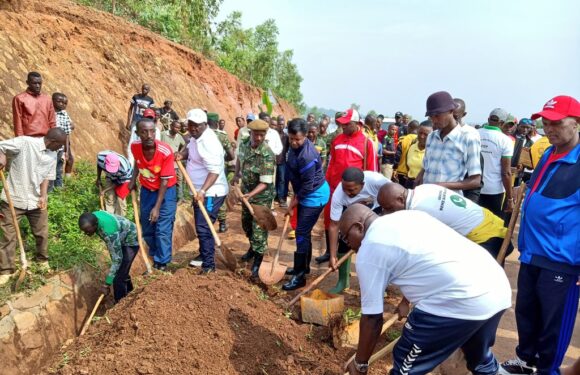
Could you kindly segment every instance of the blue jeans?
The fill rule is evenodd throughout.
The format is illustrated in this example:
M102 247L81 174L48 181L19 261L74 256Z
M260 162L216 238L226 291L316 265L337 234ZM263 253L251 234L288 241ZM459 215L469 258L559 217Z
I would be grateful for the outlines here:
M307 207L299 204L297 210L297 226L295 230L296 234L296 252L298 253L307 254L312 251L311 232L325 206L313 207Z
M149 253L153 258L155 263L164 265L170 262L172 258L172 236L177 204L176 186L172 186L166 190L164 199L161 205L157 222L153 223L149 222L149 216L151 211L155 205L158 195L158 191L151 191L144 187L141 187L140 200L140 217L143 233L143 237L149 248Z
M445 360L457 349L461 348L464 353L468 370L477 375L497 374L499 365L490 348L494 345L497 328L504 311L499 312L487 320L467 320L442 317L430 314L415 308L409 315L401 336L393 351L394 364L390 374L408 373L410 375L426 374Z
M285 163L276 166L276 184L275 182L276 190L276 196L279 201L286 201L288 194L288 184L289 182L286 175L286 164Z
M215 269L215 242L207 222L203 215L201 210L195 202L193 205L196 229L200 247L199 249L202 260L202 269ZM220 208L225 200L225 196L221 197L206 197L204 203L205 208L212 224L216 221Z
M51 180L49 181L48 192L52 192L53 191L55 187L62 187L63 185L63 172L64 162L62 159L64 151L58 151L57 154L56 175L55 180Z

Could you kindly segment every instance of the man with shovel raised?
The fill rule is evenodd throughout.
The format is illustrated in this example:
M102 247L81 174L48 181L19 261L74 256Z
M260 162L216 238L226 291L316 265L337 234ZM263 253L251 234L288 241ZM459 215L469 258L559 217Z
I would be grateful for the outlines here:
M229 190L227 181L224 171L224 150L216 134L208 126L208 116L202 109L193 109L188 112L187 117L189 133L192 137L189 143L185 149L175 154L176 161L187 160L186 170L197 192L197 196L193 203L194 210L196 230L199 241L200 256L190 262L190 266L201 266L201 273L205 274L215 272L215 241L209 226L213 224L217 218L220 209ZM211 221L209 224L198 205L203 205Z
M241 180L241 189L246 199L255 205L270 207L274 196L274 177L276 165L274 153L265 142L266 134L269 128L269 124L262 120L255 120L246 125L250 131L250 137L242 140L240 144L233 183L235 185ZM250 248L241 260L247 261L254 258L252 269L252 277L257 278L259 269L267 246L268 232L260 227L249 211L247 207L243 205L242 212L242 227L250 242Z
M20 228L15 228L10 206L14 206L17 221L23 216L26 216L36 240L37 259L43 268L48 269L48 224L47 197L49 180L54 180L56 173L57 151L65 144L67 136L61 128L51 128L44 137L38 137L21 136L8 140L0 142L0 174L7 164L7 154L12 158L10 172L0 198L0 228L3 234L0 244L0 285L6 284L15 270L14 257L15 253L17 232ZM8 189L10 198L8 198L4 189Z

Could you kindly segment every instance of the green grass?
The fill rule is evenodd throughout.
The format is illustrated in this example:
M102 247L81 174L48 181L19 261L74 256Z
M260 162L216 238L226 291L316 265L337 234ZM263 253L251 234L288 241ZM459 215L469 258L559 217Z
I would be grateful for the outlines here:
M102 256L105 249L104 243L96 236L90 237L79 231L78 222L79 215L85 211L93 211L99 209L98 191L95 184L96 178L96 169L94 165L84 161L79 161L75 166L75 174L70 178L65 179L65 186L50 193L48 205L49 223L49 262L53 271L65 271L77 266L88 266L98 269L102 264L102 260L107 258ZM45 284L48 275L39 269L34 261L35 251L35 240L32 235L27 219L22 219L20 224L29 263L29 274L26 278L21 289L25 291L31 291ZM15 280L0 289L0 305L10 296L10 290ZM128 216L132 219L133 213L131 204L128 204ZM19 259L18 252L15 257Z

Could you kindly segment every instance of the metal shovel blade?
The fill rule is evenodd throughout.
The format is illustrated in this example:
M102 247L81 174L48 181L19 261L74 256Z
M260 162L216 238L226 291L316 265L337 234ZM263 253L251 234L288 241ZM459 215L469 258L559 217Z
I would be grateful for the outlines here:
M267 231L271 231L277 229L277 224L276 220L271 211L269 207L261 206L262 205L257 205L251 204L254 211L254 217L258 225L263 229Z
M216 248L217 251L219 256L218 256L222 262L230 271L235 272L237 268L237 259L229 248L223 244L220 245L222 246Z
M271 261L263 261L259 269L258 274L260 279L264 284L269 285L273 285L277 283L282 280L285 275L286 269L287 271L287 266L279 264L280 263L274 264L273 260Z

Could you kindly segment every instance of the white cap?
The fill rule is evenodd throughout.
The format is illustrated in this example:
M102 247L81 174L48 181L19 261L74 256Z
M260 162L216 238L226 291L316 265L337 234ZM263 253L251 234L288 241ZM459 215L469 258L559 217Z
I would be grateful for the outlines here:
M198 124L203 123L207 123L207 115L202 109L196 108L197 109L193 109L188 112L186 117L188 121L191 121Z

